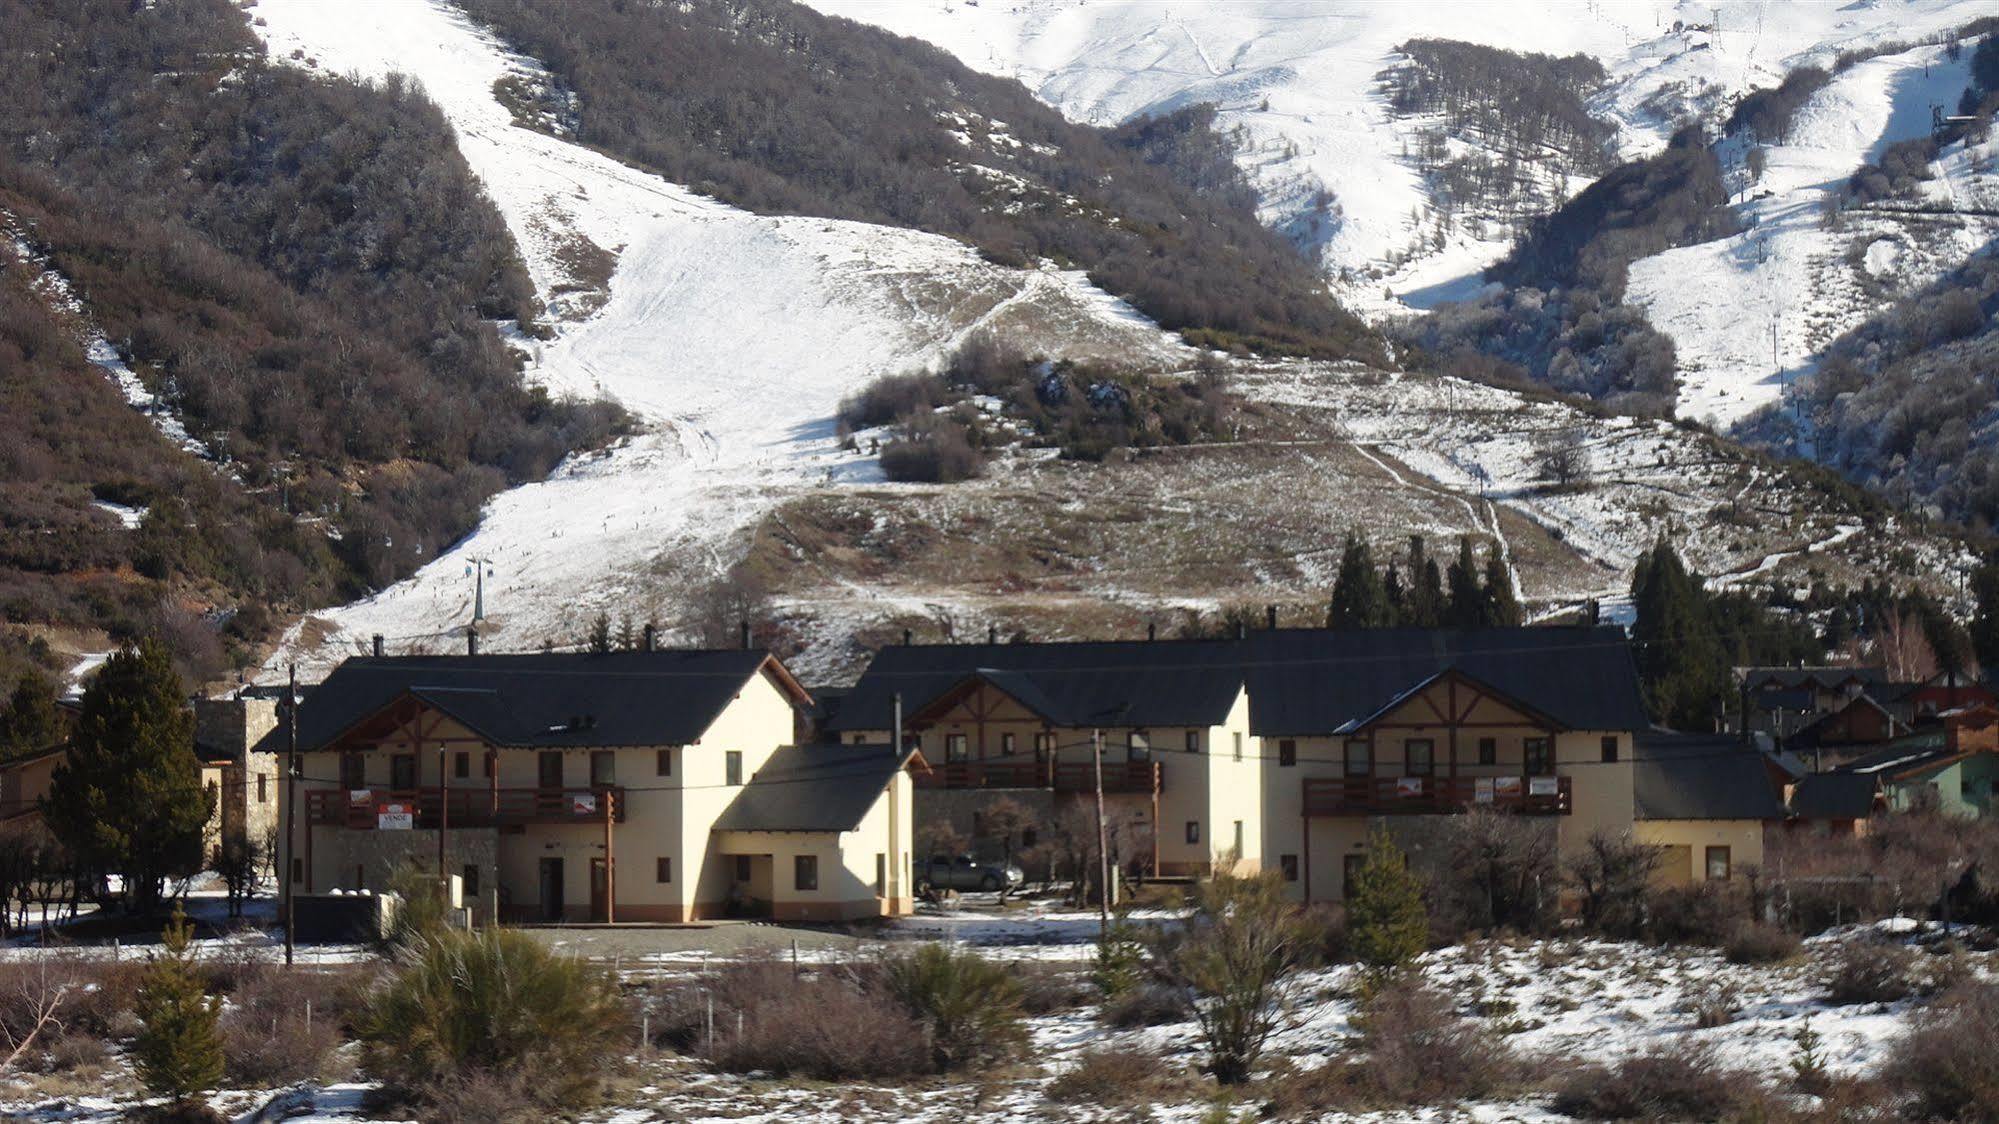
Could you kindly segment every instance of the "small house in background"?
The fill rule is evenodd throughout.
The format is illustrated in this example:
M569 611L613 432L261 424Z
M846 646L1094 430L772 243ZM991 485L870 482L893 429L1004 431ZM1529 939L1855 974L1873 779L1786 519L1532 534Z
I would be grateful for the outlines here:
M220 699L201 699L194 702L194 751L201 764L205 787L212 787L217 795L216 811L205 831L209 850L223 839L246 840L264 852L274 846L278 837L279 784L281 779L284 732L280 727L277 701L272 698L242 695ZM266 866L276 863L268 852L262 856Z
M1887 683L1886 670L1876 667L1803 666L1769 667L1752 666L1734 668L1740 694L1739 713L1734 717L1737 728L1755 734L1764 734L1787 744L1791 736L1828 713L1840 709L1850 699Z
M1824 771L1909 733L1910 727L1907 721L1866 691L1846 699L1832 709L1825 712L1783 741L1783 749L1814 765L1814 771Z
M401 865L457 876L475 918L529 921L687 921L733 913L818 920L858 919L910 910L909 754L863 753L844 770L794 746L798 711L812 701L779 660L756 650L637 651L348 659L308 696L300 708L301 781L288 876L301 893L384 888Z
M1831 835L1863 835L1867 833L1873 817L1886 811L1887 807L1880 777L1872 774L1833 772L1804 775L1793 788L1788 802L1789 822L1793 828Z
M1767 757L1732 736L1684 735L1653 731L1639 736L1634 774L1635 818L1633 838L1660 849L1656 878L1669 885L1729 880L1741 866L1761 865L1766 830L1784 823L1787 813L1779 783L1769 770Z

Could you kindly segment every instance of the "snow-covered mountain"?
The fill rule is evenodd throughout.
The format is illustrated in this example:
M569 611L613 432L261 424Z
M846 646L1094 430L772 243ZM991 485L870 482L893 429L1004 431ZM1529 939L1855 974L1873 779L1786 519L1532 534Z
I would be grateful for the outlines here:
M1441 249L1423 240L1434 219L1426 186L1408 155L1417 123L1396 118L1384 97L1377 76L1394 61L1394 47L1413 38L1436 37L1554 56L1580 52L1600 60L1609 77L1593 108L1616 127L1616 148L1627 159L1655 152L1686 114L1718 122L1730 100L1807 64L1828 65L1842 52L1920 41L1992 12L1982 0L1867 0L1849 5L1797 0L1712 4L1668 0L1378 3L1367 0L1168 0L1139 4L1102 0L807 0L815 8L934 43L977 69L1016 78L1074 119L1107 124L1196 102L1217 103L1225 124L1244 127L1255 142L1243 158L1263 191L1268 221L1309 236L1324 188L1335 207L1315 229L1324 264L1358 306L1424 305L1465 293L1478 272L1506 250L1504 237L1480 240L1456 231Z

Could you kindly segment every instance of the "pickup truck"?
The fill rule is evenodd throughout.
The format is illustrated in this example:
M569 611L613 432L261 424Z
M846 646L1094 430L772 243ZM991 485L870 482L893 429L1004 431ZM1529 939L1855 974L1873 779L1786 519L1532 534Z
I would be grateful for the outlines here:
M940 856L917 862L913 880L919 893L938 890L1005 892L1019 888L1025 881L1024 871L1017 865L997 863L982 863L968 855Z

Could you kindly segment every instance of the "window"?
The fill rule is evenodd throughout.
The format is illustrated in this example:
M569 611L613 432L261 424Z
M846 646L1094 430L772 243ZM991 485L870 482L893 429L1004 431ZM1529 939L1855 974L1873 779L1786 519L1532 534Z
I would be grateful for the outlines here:
M461 875L462 893L467 898L476 898L479 893L479 867L475 864L465 864L462 869Z
M615 773L616 755L614 751L593 751L590 757L590 783L593 788L602 788L614 786L616 782Z
M944 740L946 761L952 763L963 762L969 759L967 735L960 733L945 734Z
M1185 748L1188 753L1192 754L1201 752L1201 740L1200 731L1191 729L1186 732L1185 739ZM1236 742L1238 750L1237 756L1240 760L1240 750L1241 736L1237 733Z
M669 777L673 775L672 766L672 749L658 749L656 753L656 776L663 777Z
M887 857L885 853L877 853L875 857L875 893L879 898L887 895Z
M656 882L664 884L672 882L671 865L671 858L667 856L661 856L656 859Z
M1045 762L1051 759L1055 750L1055 734L1051 731L1034 734L1034 746L1035 758L1037 762Z
M1342 873L1342 897L1350 900L1354 895L1359 879L1360 873L1366 862L1367 856L1363 853L1350 853L1343 856Z
M740 786L743 782L743 759L741 751L732 751L725 752L725 783L730 786Z
M489 751L483 756L483 776L488 779L494 778L496 765L496 757L493 752Z
M814 891L818 890L817 855L797 855L794 860L794 886L797 891Z
M1547 775L1553 772L1553 761L1550 740L1544 737L1534 737L1524 739L1525 770L1528 775Z
M1282 872L1283 880L1287 882L1297 882L1299 878L1299 862L1297 854L1282 854L1280 858L1280 867Z
M453 772L454 778L468 778L470 774L469 768L470 762L469 752L459 751L454 754Z
M1000 751L1003 756L1014 756L1017 748L1015 734L1010 732L1001 733Z
M268 775L260 772L257 776L257 803L269 803L268 788Z
M1233 838L1232 851L1235 856L1239 858L1244 854L1244 821L1236 819L1233 823Z
M735 855L734 860L734 881L741 883L749 883L752 878L752 866L751 857L747 855Z
M1497 765L1497 739L1493 737L1480 737L1477 744L1477 764L1484 766Z
M561 788L563 784L563 755L559 752L540 752L538 756L538 776L539 786L544 789Z
M1406 775L1414 777L1427 777L1434 774L1434 742L1429 739L1409 739L1404 742L1405 768Z
M1601 762L1606 763L1616 763L1619 758L1619 752L1618 739L1614 736L1608 735L1601 738Z
M1188 820L1185 825L1185 843L1190 844L1199 844L1201 839L1200 824L1198 820Z
M1731 852L1729 846L1708 846L1705 850L1706 878L1710 881L1725 881L1731 878Z
M1232 734L1233 752L1233 760L1240 761L1244 760L1244 735L1240 732L1236 732ZM1194 739L1198 736L1190 733L1190 739Z
M1281 739L1278 744L1278 764L1282 767L1292 767L1296 765L1297 759L1297 744L1295 739Z
M1372 774L1371 746L1366 740L1349 740L1344 746L1345 775L1352 777L1367 776Z
M367 788L365 777L365 758L361 753L350 752L340 755L340 784L343 789L354 790Z
M1148 735L1141 731L1134 730L1130 733L1127 745L1127 759L1131 762L1146 762L1151 760L1151 746Z
M416 789L418 785L417 757L413 754L398 754L391 757L391 789L395 791L408 791Z
M303 883L304 879L304 868L303 859L298 857L293 857L291 865L291 879L293 883Z

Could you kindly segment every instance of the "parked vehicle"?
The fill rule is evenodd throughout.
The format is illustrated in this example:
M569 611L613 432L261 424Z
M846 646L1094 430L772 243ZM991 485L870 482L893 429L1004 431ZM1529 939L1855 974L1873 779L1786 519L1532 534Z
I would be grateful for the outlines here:
M954 857L940 855L916 864L914 881L919 893L945 890L966 891L1005 892L1019 888L1025 881L1024 871L1018 865L999 863L982 863L969 854Z

